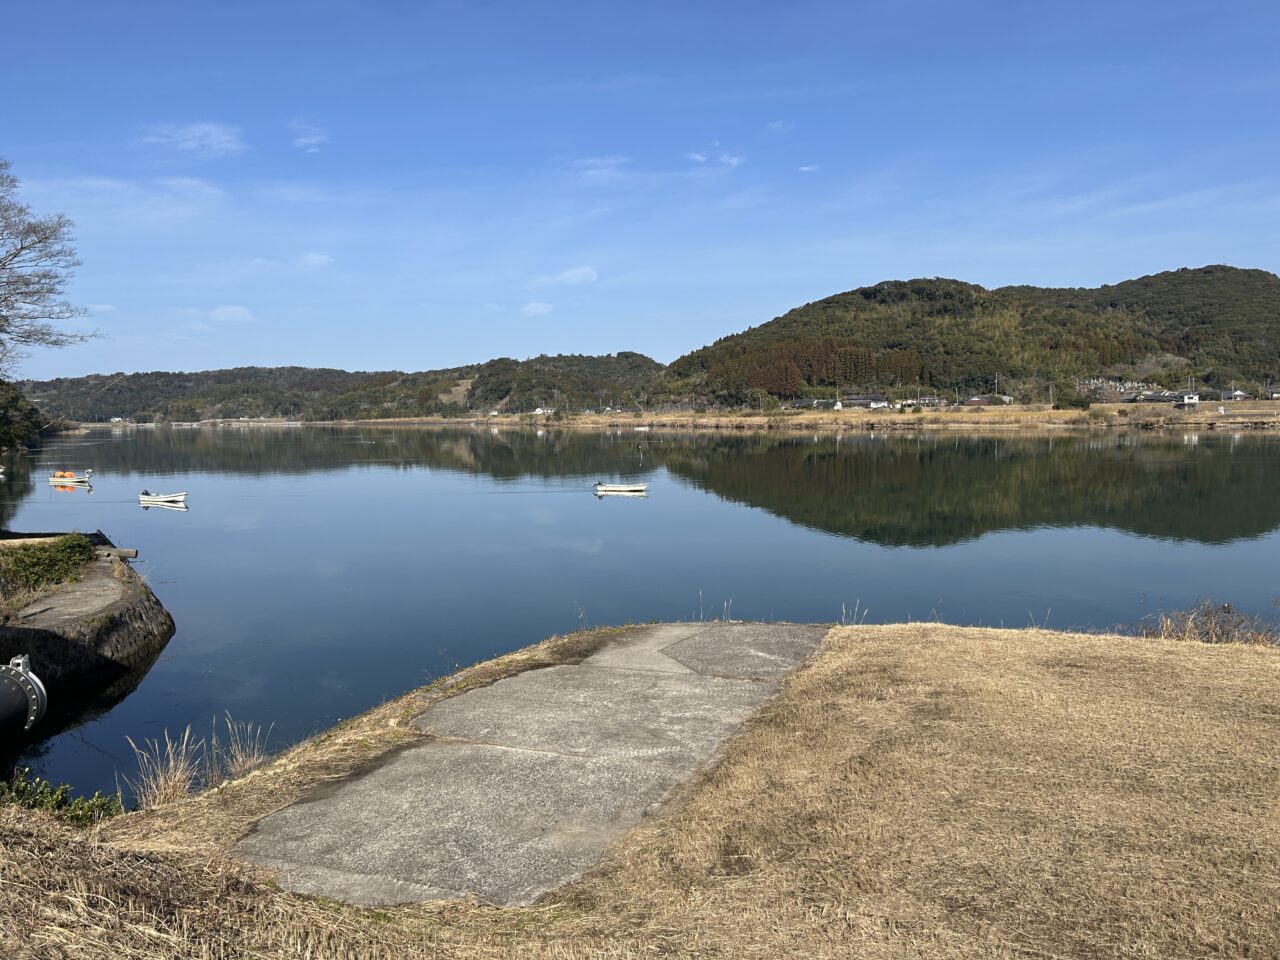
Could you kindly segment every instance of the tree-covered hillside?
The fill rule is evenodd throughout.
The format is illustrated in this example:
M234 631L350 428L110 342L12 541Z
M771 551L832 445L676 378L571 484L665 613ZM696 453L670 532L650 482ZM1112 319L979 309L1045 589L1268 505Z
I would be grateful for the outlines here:
M15 386L6 382L0 382L0 451L24 444L35 438L43 425L38 411Z
M335 369L250 367L189 373L110 374L17 383L18 388L50 418L60 416L83 421L106 421L116 417L139 420L192 421L211 418L276 417L304 420L364 419L459 415L475 409L525 412L540 406L584 407L628 400L662 369L660 364L639 354L622 352L614 356L543 356L524 361L501 359L475 366L420 372L349 372Z
M539 407L566 410L698 402L732 406L830 394L837 389L859 392L990 392L997 386L1021 399L1044 399L1053 386L1062 397L1080 380L1101 377L1181 386L1189 375L1208 387L1223 388L1235 381L1248 390L1280 377L1280 277L1264 271L1213 266L1167 272L1094 289L1012 286L992 290L949 278L889 281L822 299L682 357L667 368L642 354L541 356L521 361L503 357L477 365L416 373L253 367L195 373L116 374L17 384L47 415L97 422L115 417L179 421L266 416L319 420L461 415L470 411L527 412Z
M471 407L519 411L543 408L599 408L631 403L636 396L644 392L663 366L650 358L639 353L625 352L602 357L574 355L541 356L522 362L506 358L495 359L478 367L468 393L468 401Z
M929 390L990 391L998 375L1002 383L1036 394L1049 384L1103 375L1180 384L1190 374L1215 387L1236 380L1258 382L1280 375L1280 277L1264 271L1213 266L1168 272L1095 289L1008 287L992 290L948 278L890 281L840 294L795 309L766 324L720 340L673 362L662 381L661 392L671 396L695 395L730 404L750 402L764 393L784 399L835 389L886 389L918 385Z

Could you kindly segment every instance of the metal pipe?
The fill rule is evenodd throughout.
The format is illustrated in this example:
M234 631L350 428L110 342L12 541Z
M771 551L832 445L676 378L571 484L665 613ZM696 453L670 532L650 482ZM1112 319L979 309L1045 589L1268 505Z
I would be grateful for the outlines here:
M44 685L31 670L28 655L12 658L8 665L0 664L0 738L15 737L31 729L44 715L47 708L47 695Z

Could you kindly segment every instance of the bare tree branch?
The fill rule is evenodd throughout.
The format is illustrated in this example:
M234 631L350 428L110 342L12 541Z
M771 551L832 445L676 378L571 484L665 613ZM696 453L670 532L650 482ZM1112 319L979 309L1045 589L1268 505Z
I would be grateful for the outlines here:
M10 163L0 159L0 372L7 373L24 353L24 348L34 346L59 347L85 341L89 335L66 330L57 324L85 315L85 311L63 299L63 292L79 262L74 251L71 220L60 214L41 218L33 215L29 207L17 199L18 180L10 172Z

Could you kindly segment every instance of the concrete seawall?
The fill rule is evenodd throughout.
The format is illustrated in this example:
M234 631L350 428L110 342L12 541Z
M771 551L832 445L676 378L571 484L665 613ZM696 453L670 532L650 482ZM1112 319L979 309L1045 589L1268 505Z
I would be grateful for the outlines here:
M0 625L0 656L4 661L21 654L29 654L32 668L49 690L51 713L64 714L103 698L117 698L132 689L158 657L175 632L175 622L149 588L124 562L103 556L89 564L81 580L60 587L21 610L10 622ZM32 731L38 735L42 724Z

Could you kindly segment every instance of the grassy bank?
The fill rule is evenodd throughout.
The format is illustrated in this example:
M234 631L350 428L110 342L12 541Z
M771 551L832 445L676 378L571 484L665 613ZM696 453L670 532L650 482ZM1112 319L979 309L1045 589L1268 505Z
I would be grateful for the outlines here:
M1222 414L1218 413L1219 403L1205 402L1198 409L1178 410L1166 405L1120 404L1095 404L1087 409L1054 410L1047 405L1011 405L980 408L958 407L917 413L857 408L842 410L770 410L648 411L555 415L512 414L390 419L315 421L314 425L368 427L440 427L485 426L507 428L533 427L592 431L648 429L680 431L772 431L823 432L856 431L958 432L979 434L1050 433L1108 429L1178 430L1193 429L1233 431L1280 430L1280 400L1226 403ZM202 421L201 426L262 427L297 426L302 422L273 419ZM81 424L78 430L103 424Z
M1128 404L1096 404L1085 410L1055 410L1046 405L1017 405L978 407L962 407L916 412L854 408L839 411L827 410L726 411L625 414L575 415L561 422L571 427L586 429L631 429L640 424L660 429L844 431L848 430L997 432L1002 433L1114 428L1169 429L1196 427L1219 429L1280 429L1280 402L1226 404L1224 414L1217 413L1218 404L1205 404L1197 410L1176 410L1171 407ZM504 418L518 423L521 418Z
M596 431L646 428L664 430L835 432L845 430L919 431L1005 434L1014 433L1049 433L1104 429L1176 430L1189 428L1211 430L1280 430L1280 401L1225 403L1223 413L1218 413L1219 403L1202 403L1198 409L1178 410L1167 405L1095 404L1087 409L1054 410L1047 405L1014 405L906 412L857 408L842 410L773 410L644 411L561 415L507 414L449 418L418 418L338 421L340 425L365 427L388 426L454 426L480 425L505 428L532 427ZM280 425L280 420L208 421L206 425L226 424L234 427Z
M1280 761L1273 747L1280 730L1280 651L1268 646L1213 645L1158 639L908 625L835 629L822 650L731 743L723 762L665 812L633 831L597 871L531 909L500 909L462 902L366 911L288 894L217 854L255 817L295 795L316 776L340 775L406 735L402 719L445 690L436 687L385 706L213 794L120 819L87 835L33 812L0 809L0 955L20 957L635 957L659 954L712 957L1273 956L1280 954ZM460 675L461 685L487 682L506 672L586 654L602 637L588 635L549 642Z
M86 565L95 559L95 546L89 538L77 533L56 537L0 540L0 622L58 586L80 579Z

